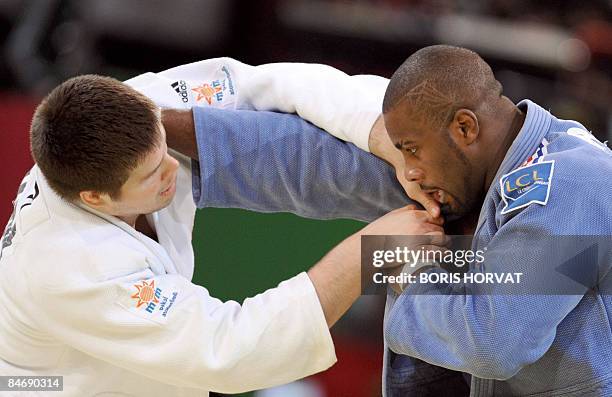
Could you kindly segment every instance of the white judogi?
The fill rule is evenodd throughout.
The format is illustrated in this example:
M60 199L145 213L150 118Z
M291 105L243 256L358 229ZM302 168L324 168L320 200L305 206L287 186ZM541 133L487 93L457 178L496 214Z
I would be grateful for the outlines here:
M15 212L3 236L0 263L0 375L64 375L64 396L105 395L163 396L205 396L208 390L233 393L285 383L328 368L335 362L333 345L314 287L305 272L241 304L211 298L205 288L190 283L194 271L191 238L195 209L191 195L191 178L188 160L181 158L176 197L170 206L146 217L157 232L159 244L117 219L60 199L50 188L36 165L24 179L15 203ZM337 136L367 149L368 132L379 111L387 80L372 76L349 76L323 65L276 64L253 67L225 58L186 65L157 74L147 73L127 82L165 107L220 106L295 112Z

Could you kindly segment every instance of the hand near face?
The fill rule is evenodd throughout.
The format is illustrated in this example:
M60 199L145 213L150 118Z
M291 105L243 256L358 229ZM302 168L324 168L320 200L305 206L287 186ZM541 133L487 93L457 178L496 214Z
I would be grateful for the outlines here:
M409 181L406 177L405 172L405 163L401 153L392 143L387 133L384 125L384 121L381 115L374 124L371 131L369 139L369 148L372 153L390 164L395 168L396 176L408 196L422 205L432 217L437 218L441 215L439 204L429 195L423 191L418 183Z
M420 236L435 232L443 233L442 222L441 218L433 218L427 211L421 210L417 210L415 205L410 205L394 210L379 218L369 224L361 230L360 234L365 235L379 235L398 236L403 235Z
M363 281L370 279L380 269L376 266L363 266L362 260L364 254L369 256L366 251L370 249L362 245L365 237L370 236L376 239L382 239L382 246L386 245L387 240L392 241L398 236L414 235L418 238L428 233L435 233L442 234L442 227L425 211L415 210L414 204L390 212L366 226L356 233L350 236L338 245L309 270L308 274L315 288L328 325L332 326L361 294L363 290Z
M384 247L375 248L394 251L396 247L405 247L409 250L417 251L423 249L427 251L433 251L444 250L447 243L447 237L444 233L441 218L434 218L425 210L416 210L414 205L410 205L391 212L371 223L361 231L362 235L386 236L384 240ZM386 262L383 267L383 274L396 276L403 272L411 273L418 269L412 268L404 269L404 263L396 262ZM400 284L389 284L397 293L401 293L404 286ZM415 236L409 239L404 236Z

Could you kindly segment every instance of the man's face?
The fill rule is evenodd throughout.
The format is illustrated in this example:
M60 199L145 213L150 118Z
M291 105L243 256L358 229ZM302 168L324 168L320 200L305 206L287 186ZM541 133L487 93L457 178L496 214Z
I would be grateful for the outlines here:
M474 170L460 143L454 142L448 125L431 126L431 122L415 119L409 105L405 103L401 103L384 115L385 125L392 142L402 153L405 162L407 179L418 182L423 190L431 195L440 205L441 211L447 220L452 220L460 218L470 212L478 203L482 188L478 186L477 178L471 178Z
M175 195L178 164L178 161L168 154L164 127L160 124L160 144L147 155L131 173L128 179L121 188L119 197L110 201L108 211L113 215L119 217L128 217L141 214L148 214L159 210L169 205Z

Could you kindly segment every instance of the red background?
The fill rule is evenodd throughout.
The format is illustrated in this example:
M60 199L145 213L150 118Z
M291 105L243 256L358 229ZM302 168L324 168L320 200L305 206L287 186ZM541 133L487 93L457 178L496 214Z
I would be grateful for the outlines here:
M13 94L0 94L0 131L2 135L0 149L1 188L0 193L0 226L0 233L4 228L12 211L12 201L15 197L18 186L25 173L33 164L29 149L29 125L38 100Z

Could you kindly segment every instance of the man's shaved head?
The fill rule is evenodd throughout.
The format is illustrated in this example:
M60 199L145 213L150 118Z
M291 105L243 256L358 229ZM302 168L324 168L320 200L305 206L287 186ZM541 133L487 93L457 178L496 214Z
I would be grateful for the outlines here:
M476 211L504 155L522 123L522 113L510 100L502 95L502 86L495 78L489 65L476 53L468 49L445 45L437 45L424 48L411 55L395 72L387 88L383 104L383 114L386 128L392 143L403 153L407 179L416 182L439 203L442 213L449 219L456 219Z
M500 83L496 80L490 67L478 54L468 49L445 45L436 45L424 48L414 53L396 70L391 79L384 98L383 107L383 113L387 113L403 101L409 101L415 121L422 122L435 128L439 128L448 123L456 110L461 108L476 109L491 95L500 96L502 88Z

